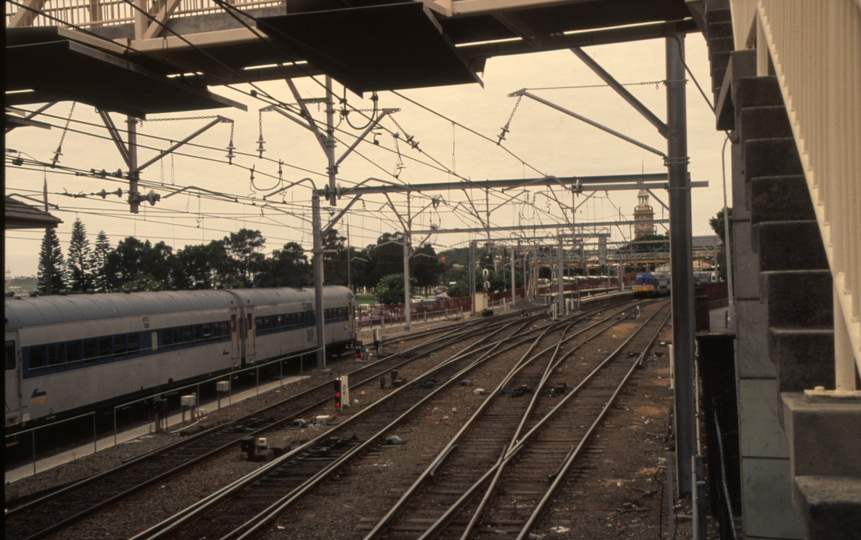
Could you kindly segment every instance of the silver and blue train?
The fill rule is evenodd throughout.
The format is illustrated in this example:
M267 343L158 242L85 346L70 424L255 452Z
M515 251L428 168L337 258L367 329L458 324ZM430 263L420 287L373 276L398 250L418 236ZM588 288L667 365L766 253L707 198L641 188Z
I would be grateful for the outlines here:
M273 288L257 289L178 291L5 298L5 416L7 430L48 419L80 413L136 396L143 396L229 371L315 350L316 332L313 288ZM323 292L326 352L336 354L356 345L354 296L347 287L325 286Z

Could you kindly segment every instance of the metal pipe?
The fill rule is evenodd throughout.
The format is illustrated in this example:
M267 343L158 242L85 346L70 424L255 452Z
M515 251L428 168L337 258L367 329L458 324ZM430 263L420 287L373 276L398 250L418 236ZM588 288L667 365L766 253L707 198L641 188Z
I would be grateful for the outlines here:
M323 285L323 267L321 229L320 204L320 196L318 190L314 189L312 193L313 249L313 262L315 297L315 310L317 341L317 369L324 369L326 366L326 360L324 334L324 313L322 289Z
M410 269L409 267L410 257L409 253L410 233L409 229L405 229L404 234L403 250L404 294L405 326L405 330L409 331L411 323L410 282Z
M513 309L516 302L516 286L515 267L516 269L515 250L513 246L511 248L511 289L512 307Z
M609 175L562 177L548 176L530 179L509 179L449 182L405 185L396 184L387 181L385 186L360 186L369 180L383 181L376 178L369 178L355 186L343 188L345 194L357 193L374 194L410 192L425 192L470 189L492 189L515 188L527 186L549 186L557 184L566 185L580 185L583 190L587 190L591 184L635 184L632 188L640 189L642 183L664 182L668 181L668 175L664 173L642 173L625 175ZM602 191L609 188L601 187Z
M138 170L137 157L136 131L137 119L131 116L127 116L128 132L128 136L129 174L129 201L131 213L135 214L139 213Z
M564 298L564 254L563 239L560 234L558 242L558 249L559 251L558 256L557 279L558 301L558 312L559 316L566 316L566 309Z
M476 250L475 240L471 240L469 246L469 282L471 301L471 313L474 315L476 311L475 305L476 301L476 291L475 268L476 257L475 248Z
M728 302L728 315L727 328L734 328L735 314L734 303L733 272L731 250L731 244L730 219L728 215L725 162L725 146L730 139L728 136L724 142L724 147L721 154L722 160L722 177L723 197L724 235L725 239L724 243L725 261L727 272Z
M669 129L667 162L670 179L670 226L672 286L673 331L675 378L675 409L678 479L680 495L688 495L692 493L691 476L691 459L694 454L695 421L693 384L694 322L691 222L691 200L687 162L685 74L684 67L684 34L670 35L665 39L666 61L667 116Z
M599 129L652 153L665 158L667 157L663 152L625 135L615 130L581 115L544 99L524 89L523 89L508 95L509 97L516 96L525 96L541 103Z
M325 77L326 95L326 116L327 120L326 133L326 151L328 164L327 169L330 193L329 200L330 206L336 206L336 177L338 169L335 159L334 117L334 106L332 88L332 79L328 75Z
M637 111L656 127L660 134L665 138L667 137L668 129L666 124L662 121L641 102L638 100L595 61L579 47L573 47L569 49L580 59Z
M213 120L204 126L183 139L174 144L167 149L162 151L155 157L151 159L137 168L138 172L142 170L166 156L214 126L218 124L232 121L218 115L217 118Z

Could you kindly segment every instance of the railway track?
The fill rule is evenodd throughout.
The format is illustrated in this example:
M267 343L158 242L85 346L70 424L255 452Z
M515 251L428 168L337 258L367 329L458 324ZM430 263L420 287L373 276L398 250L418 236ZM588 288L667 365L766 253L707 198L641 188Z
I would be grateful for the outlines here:
M39 538L60 530L90 514L113 504L157 482L162 481L231 447L244 437L255 436L267 430L291 421L305 412L332 399L333 392L331 382L327 382L228 424L213 428L126 463L121 466L63 488L17 507L7 504L6 521L7 538L22 539ZM540 320L543 315L522 318L517 314L463 325L447 332L432 332L437 336L419 345L381 359L349 374L351 386L357 386L370 381L376 381L379 377L427 355L467 339L474 342L466 348L479 347L482 340L489 339L509 325Z
M569 337L560 336L557 346L545 350L529 359L530 366L519 365L503 382L463 428L384 516L371 526L365 540L380 538L472 538L505 534L526 538L569 469L587 446L591 436L666 321L668 306L648 308L652 313L633 334L611 353L595 357L589 362L572 361L576 352L592 338L618 327L617 323L591 326ZM583 340L577 338L593 328L597 330ZM581 382L571 388L567 383L580 378Z
M136 539L175 538L235 538L254 533L270 519L294 503L367 448L378 443L380 437L448 385L460 381L466 373L509 348L522 346L532 340L523 336L535 333L537 329L530 329L531 322L526 320L505 337L495 342L452 357L321 435L264 467L135 537Z
M521 329L483 350L458 355L340 425L292 452L271 465L254 473L139 535L134 539L177 538L248 538L255 535L287 508L294 504L360 454L378 445L383 436L447 386L459 382L471 370L513 348L534 349L543 338L543 334L537 338L521 337L535 333L538 329L526 329L531 324L527 320ZM576 320L558 322L553 326L571 326Z

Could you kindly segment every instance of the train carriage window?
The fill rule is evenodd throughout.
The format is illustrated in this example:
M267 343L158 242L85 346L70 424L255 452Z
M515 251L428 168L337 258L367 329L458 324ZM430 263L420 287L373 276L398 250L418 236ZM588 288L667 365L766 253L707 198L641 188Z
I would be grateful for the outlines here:
M96 360L97 356L97 348L95 339L88 339L83 342L83 354L85 362L92 362Z
M113 358L122 358L126 356L127 349L126 344L126 335L117 335L113 337Z
M161 330L161 346L168 349L172 347L173 343L173 330L169 328Z
M49 366L54 366L62 364L65 360L64 355L64 349L63 344L52 344L47 346L48 354L48 362Z
M82 358L81 341L72 341L66 343L66 361L69 363L75 363L79 362Z
M279 331L283 331L286 327L286 319L285 315L281 314L275 317L275 321L274 324L278 330Z
M100 359L108 359L111 355L111 338L105 337L99 339L99 355L98 355Z
M213 335L212 329L212 325L209 323L202 325L203 338L204 340L209 341L212 339Z
M151 350L154 352L158 350L159 346L159 342L158 340L159 336L159 332L157 331L152 331L151 334Z
M229 340L230 338L229 333L229 323L226 321L219 323L221 338Z
M29 347L29 369L31 370L44 368L46 364L46 354L44 346Z
M193 331L191 326L186 326L182 328L182 340L184 344L190 344L193 339Z
M140 337L138 333L131 333L126 335L127 341L127 348L129 356L138 355L140 348Z
M177 327L172 329L173 337L173 346L178 347L182 345L183 341L183 331L181 327Z
M6 340L5 343L5 370L12 370L16 369L16 357L15 340Z
M195 325L193 328L194 343L199 343L203 338L203 334L202 325Z

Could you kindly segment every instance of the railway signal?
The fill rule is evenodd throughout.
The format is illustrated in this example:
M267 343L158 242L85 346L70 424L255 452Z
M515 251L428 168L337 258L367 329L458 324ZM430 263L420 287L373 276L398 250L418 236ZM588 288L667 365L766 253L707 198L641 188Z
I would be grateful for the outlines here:
M348 376L344 375L334 380L334 405L337 411L344 407L349 407L349 397Z
M342 406L342 381L339 379L334 379L334 405L336 409L340 409Z

